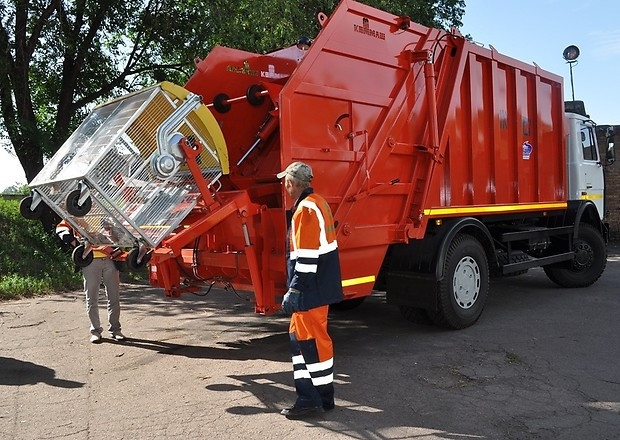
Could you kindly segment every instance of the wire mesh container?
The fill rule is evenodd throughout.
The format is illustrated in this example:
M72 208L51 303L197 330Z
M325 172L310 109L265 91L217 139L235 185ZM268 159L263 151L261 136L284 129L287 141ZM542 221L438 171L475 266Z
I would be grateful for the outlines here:
M182 161L171 175L163 176L152 169L151 161L161 155L161 144L158 149L158 129L183 103L188 94L187 90L169 83L161 84L117 99L95 108L46 165L31 183L31 188L45 203L73 226L83 238L93 245L114 245L129 247L139 244L155 247L176 228L196 204L200 195L197 184L188 167ZM203 147L197 159L202 176L210 187L223 175L223 161L227 167L226 151L222 134L211 113L200 104L173 127L177 138L184 137L198 141Z

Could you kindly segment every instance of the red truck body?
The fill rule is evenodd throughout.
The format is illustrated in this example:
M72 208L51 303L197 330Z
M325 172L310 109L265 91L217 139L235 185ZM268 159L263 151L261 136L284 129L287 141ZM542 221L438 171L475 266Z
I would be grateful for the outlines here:
M453 218L520 218L528 215L545 216L567 210L567 181L562 78L541 69L471 43L459 34L426 27L350 0L343 0L329 18L319 13L322 29L307 51L293 47L263 55L216 46L204 60L196 59L196 71L184 88L203 97L221 127L228 148L229 173L221 178L221 188L193 211L180 229L155 250L151 264L151 281L172 297L216 281L255 292L256 312L270 314L279 308L279 298L285 291L285 211L291 204L275 174L294 161L307 162L314 171L313 188L329 202L336 221L345 299L367 296L377 284L390 246L424 240L430 230Z

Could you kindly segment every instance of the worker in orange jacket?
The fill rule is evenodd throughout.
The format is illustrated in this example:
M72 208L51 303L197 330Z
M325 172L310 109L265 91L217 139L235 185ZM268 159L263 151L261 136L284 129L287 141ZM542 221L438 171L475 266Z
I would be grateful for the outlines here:
M333 344L327 330L329 304L340 302L343 297L339 260L334 222L330 208L325 199L314 193L310 185L313 176L310 166L301 162L294 162L276 176L284 180L285 189L290 197L295 202L291 210L287 212L287 243L286 250L288 289L282 301L282 310L292 314L289 330L296 393L298 398L292 408L283 409L281 413L291 419L299 419L318 415L334 408L333 365Z
M102 343L102 333L103 329L100 322L98 302L99 298L100 283L103 279L107 301L109 328L113 340L121 341L125 339L121 331L120 316L120 276L119 271L113 259L121 255L120 249L109 246L93 247L93 261L87 266L82 268L87 311L90 322L90 343ZM79 244L74 232L69 223L64 220L56 226L56 233L62 241L75 247Z

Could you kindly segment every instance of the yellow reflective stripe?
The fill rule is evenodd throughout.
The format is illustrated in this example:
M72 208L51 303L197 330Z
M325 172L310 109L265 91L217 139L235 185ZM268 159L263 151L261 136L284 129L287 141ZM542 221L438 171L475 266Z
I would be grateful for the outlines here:
M603 195L601 194L582 194L581 197L581 199L593 200L594 199L603 199Z
M450 214L464 214L487 213L493 213L509 211L543 210L546 209L559 209L568 207L566 202L559 203L547 203L520 205L505 205L483 206L468 207L448 208L440 208L424 209L424 215L431 216L438 216Z
M352 279L342 280L342 287L344 287L361 284L373 282L376 280L375 276L368 276L364 277L356 278Z

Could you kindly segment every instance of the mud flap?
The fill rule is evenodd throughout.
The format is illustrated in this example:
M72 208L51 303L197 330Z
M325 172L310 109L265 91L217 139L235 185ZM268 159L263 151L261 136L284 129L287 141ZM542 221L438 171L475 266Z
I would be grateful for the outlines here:
M387 278L387 304L400 305L420 308L432 311L436 311L438 306L437 298L438 284L434 274L428 274L412 272L398 271L389 271Z

